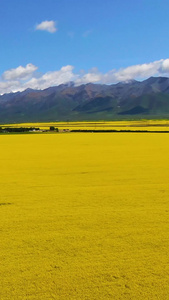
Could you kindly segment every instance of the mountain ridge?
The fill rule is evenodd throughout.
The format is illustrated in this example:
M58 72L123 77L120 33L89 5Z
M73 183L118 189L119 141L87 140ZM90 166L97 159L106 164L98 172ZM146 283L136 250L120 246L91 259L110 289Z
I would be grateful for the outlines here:
M34 90L29 88L22 92L11 93L2 95L0 97L0 123L27 122L54 121L61 121L70 120L74 121L79 120L104 120L123 119L128 118L132 119L151 118L167 118L169 115L169 77L151 77L141 82L135 80L108 85L102 84L95 84L91 83L75 86L73 82L52 87L42 90Z

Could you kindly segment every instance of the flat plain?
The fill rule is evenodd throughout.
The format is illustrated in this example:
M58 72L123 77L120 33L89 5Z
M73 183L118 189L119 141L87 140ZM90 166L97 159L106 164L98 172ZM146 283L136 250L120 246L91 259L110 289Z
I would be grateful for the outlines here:
M4 128L5 127L15 127L13 128L22 127L37 127L43 130L49 130L50 126L52 126L59 129L60 132L66 130L94 130L92 131L99 130L103 131L110 130L116 130L118 131L123 130L140 131L145 130L150 132L153 131L165 131L169 132L169 120L141 120L133 121L135 120L132 120L128 121L92 121L74 122L70 121L64 122L57 122L35 123L31 123L9 124L4 124L0 125Z
M169 249L169 183L168 179L169 171L169 134L157 133L72 133L54 134L0 135L0 233L1 237L0 254L0 300L49 299L70 300L137 299L169 299L169 261L168 257Z

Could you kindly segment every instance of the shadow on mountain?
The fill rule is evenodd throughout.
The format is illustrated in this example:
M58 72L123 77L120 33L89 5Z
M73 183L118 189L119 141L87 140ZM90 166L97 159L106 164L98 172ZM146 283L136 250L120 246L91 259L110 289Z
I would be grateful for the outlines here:
M143 114L147 114L149 113L149 109L144 108L140 106L136 106L138 107L135 107L129 110L118 113L118 115L130 115Z

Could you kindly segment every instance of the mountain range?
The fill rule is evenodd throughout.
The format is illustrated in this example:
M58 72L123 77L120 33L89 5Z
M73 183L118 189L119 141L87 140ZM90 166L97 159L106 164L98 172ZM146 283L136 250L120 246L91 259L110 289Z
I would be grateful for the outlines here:
M38 90L28 89L22 92L11 93L2 95L0 97L0 123L31 122L67 121L86 120L111 120L134 119L168 118L169 114L169 78L165 77L151 77L141 82L134 80L126 82L120 82L116 84L109 85L88 83L80 86L75 86L73 82L71 82L57 86L48 88L44 90Z

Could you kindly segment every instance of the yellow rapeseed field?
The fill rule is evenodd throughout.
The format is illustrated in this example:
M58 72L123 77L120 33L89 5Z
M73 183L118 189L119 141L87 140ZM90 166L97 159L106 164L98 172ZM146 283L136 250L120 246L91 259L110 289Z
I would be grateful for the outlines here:
M49 299L68 300L78 300L129 299L138 300L143 299L162 300L169 299L169 236L169 135L160 133L75 133L56 134L0 135L0 286L0 300L45 300Z
M57 122L35 123L31 123L9 124L3 124L0 126L5 127L37 127L44 130L47 129L48 131L50 126L53 126L61 131L68 129L70 131L75 129L78 130L84 129L91 130L119 130L117 131L124 130L137 130L158 131L168 131L169 133L169 120L139 120L137 121L98 121L70 122Z

